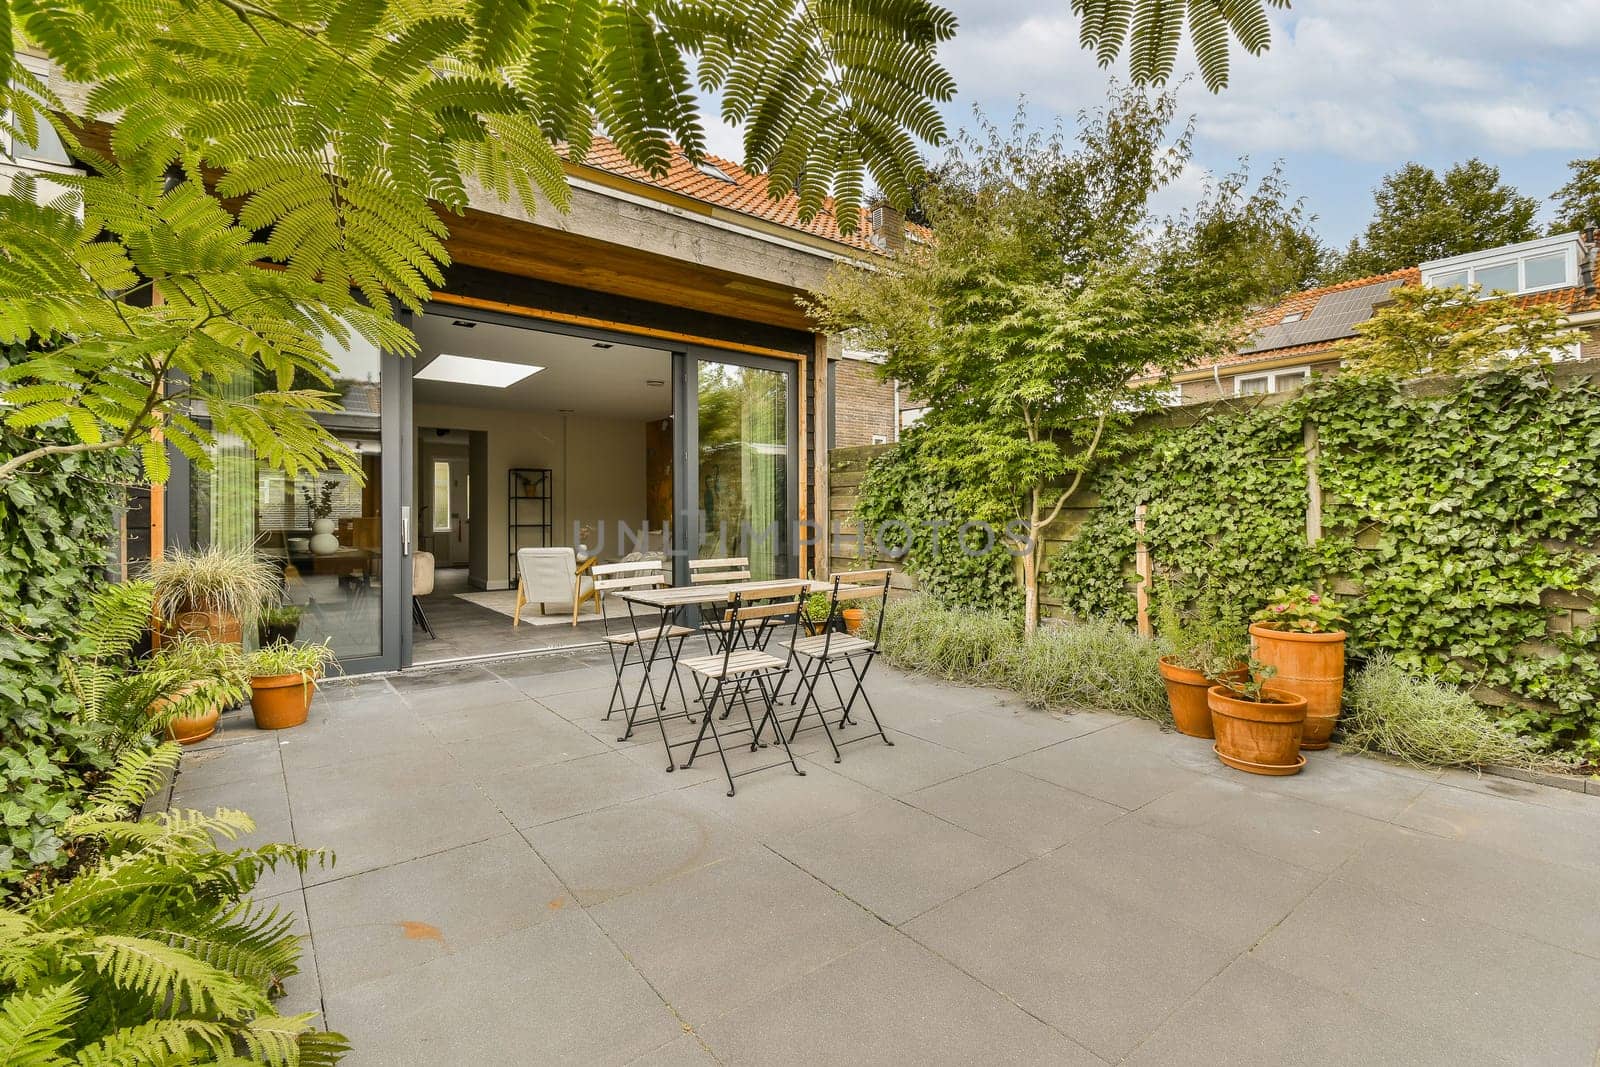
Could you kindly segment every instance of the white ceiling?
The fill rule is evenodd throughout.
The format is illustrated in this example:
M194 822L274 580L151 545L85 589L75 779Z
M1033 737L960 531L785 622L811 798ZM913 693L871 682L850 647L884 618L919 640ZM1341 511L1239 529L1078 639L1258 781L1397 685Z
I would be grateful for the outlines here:
M414 402L422 403L547 412L571 409L574 413L646 420L670 416L672 407L670 351L618 344L603 350L591 339L481 322L469 328L448 316L424 315L417 319L416 332L421 348L414 370L419 370L441 353L541 366L545 369L505 389L426 380L414 380ZM667 384L652 387L645 383L653 379Z

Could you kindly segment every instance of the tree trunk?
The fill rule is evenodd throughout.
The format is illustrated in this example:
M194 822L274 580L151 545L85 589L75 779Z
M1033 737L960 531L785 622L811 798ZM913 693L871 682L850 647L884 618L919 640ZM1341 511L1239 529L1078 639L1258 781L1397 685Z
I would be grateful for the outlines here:
M1041 532L1040 523L1040 491L1037 487L1030 492L1029 535L1023 558L1023 575L1025 599L1024 610L1024 633L1029 637L1037 631L1039 619L1039 588L1038 575L1040 551L1039 538Z

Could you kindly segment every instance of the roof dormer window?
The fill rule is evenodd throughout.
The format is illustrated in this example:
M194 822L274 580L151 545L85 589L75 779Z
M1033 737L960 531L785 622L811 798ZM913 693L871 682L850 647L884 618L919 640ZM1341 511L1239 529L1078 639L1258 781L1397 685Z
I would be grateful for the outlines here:
M1516 295L1566 288L1577 285L1583 248L1579 233L1575 232L1421 264L1422 284L1435 288L1479 286L1482 297L1487 298L1497 292Z

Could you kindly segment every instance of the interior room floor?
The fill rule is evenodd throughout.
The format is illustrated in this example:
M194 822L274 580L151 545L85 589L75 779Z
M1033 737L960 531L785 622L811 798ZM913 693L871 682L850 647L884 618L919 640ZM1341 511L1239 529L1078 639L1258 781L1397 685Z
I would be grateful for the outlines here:
M459 598L456 594L470 591L467 568L444 568L436 572L434 591L420 600L436 637L432 640L420 626L413 624L414 649L413 664L420 665L478 656L556 649L595 644L603 638L603 627L598 619L583 621L576 627L567 624L513 626L510 616ZM537 606L526 609L536 615Z

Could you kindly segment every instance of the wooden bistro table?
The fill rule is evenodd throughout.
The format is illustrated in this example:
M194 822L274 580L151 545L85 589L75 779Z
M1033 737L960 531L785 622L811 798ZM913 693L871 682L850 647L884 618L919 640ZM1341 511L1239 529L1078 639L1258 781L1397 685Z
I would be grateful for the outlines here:
M772 579L618 591L611 594L628 603L631 620L636 607L660 613L660 634L666 634L669 626L678 625L688 608L712 604L725 605L736 595L743 599L759 599L762 591L803 586L808 593L832 591L832 582L805 579ZM627 708L628 718L624 733L618 740L629 740L635 727L655 723L661 725L662 740L668 757L668 772L675 770L676 766L664 726L670 681L675 677L684 641L673 642L660 636L640 642L649 646L643 658L646 679L659 661L666 660L668 673L660 702L653 717L640 720L636 717L642 699L636 697L633 707ZM686 706L681 714L692 722L690 709ZM731 640L731 634L723 634L722 640Z

